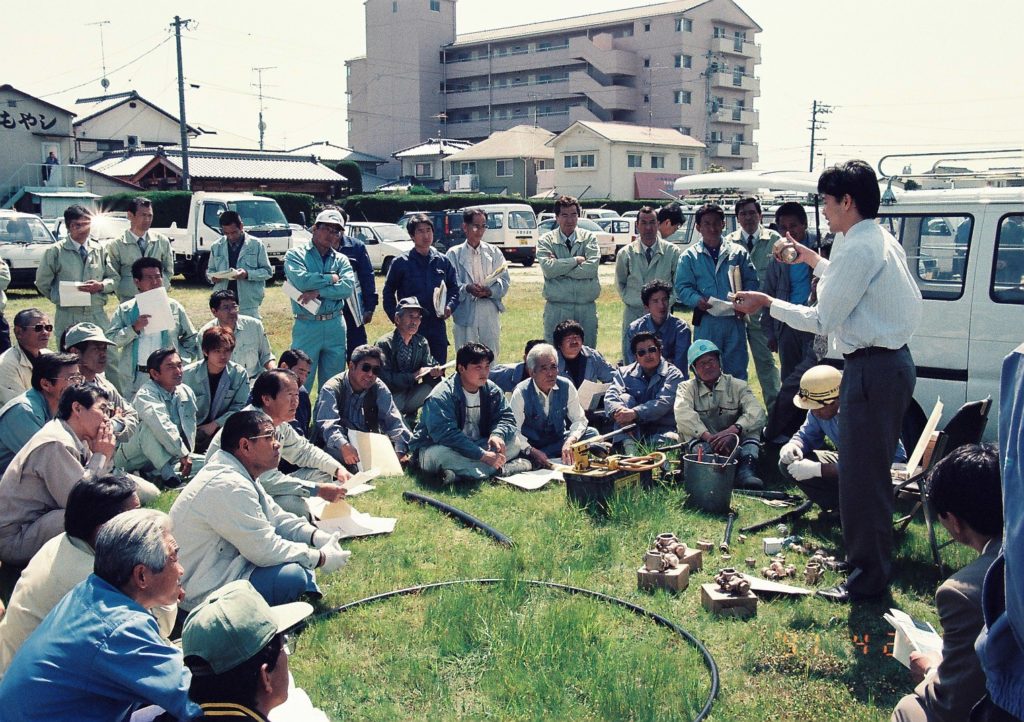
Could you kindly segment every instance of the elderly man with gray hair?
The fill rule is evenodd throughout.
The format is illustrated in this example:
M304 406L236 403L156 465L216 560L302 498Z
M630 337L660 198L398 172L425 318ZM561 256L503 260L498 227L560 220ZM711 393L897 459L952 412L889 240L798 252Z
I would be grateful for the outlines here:
M147 704L158 705L179 720L201 716L201 709L188 699L188 680L181 651L162 638L157 621L146 609L176 602L185 594L179 582L184 570L178 562L178 550L167 514L151 509L135 509L116 516L104 525L96 537L94 573L73 588L57 605L17 652L0 686L0 706L7 722L26 722L73 719L79 722L127 720L136 707Z
M597 431L587 426L587 420L579 401L576 389L571 380L558 374L558 356L554 347L546 343L536 344L527 354L525 362L531 376L519 383L513 391L510 404L518 428L517 443L522 447L524 456L537 466L549 468L552 457L567 464L571 463L571 446L579 440L596 435Z

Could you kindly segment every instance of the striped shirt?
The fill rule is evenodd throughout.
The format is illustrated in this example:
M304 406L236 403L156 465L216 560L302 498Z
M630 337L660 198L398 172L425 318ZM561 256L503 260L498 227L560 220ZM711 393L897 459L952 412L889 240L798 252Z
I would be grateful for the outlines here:
M891 234L871 219L865 219L852 226L844 237L835 242L831 260L820 259L813 272L819 278L817 307L800 306L775 298L769 309L771 316L795 329L820 334L831 334L833 349L846 355L860 348L875 347L898 349L909 342L922 317L922 295L908 267L904 250Z

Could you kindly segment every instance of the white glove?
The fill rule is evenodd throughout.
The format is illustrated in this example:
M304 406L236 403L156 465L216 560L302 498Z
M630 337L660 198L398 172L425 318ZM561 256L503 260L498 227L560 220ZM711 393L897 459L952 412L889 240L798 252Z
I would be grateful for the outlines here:
M780 462L783 464L788 466L794 462L803 458L802 447L794 442L788 442L780 449Z
M348 559L351 555L350 551L341 549L337 544L324 546L320 551L324 556L324 562L320 569L327 573L339 570L347 563Z
M788 470L792 477L798 481L802 481L821 476L822 463L803 459L800 459L789 465Z
M325 547L332 546L336 546L340 547L341 531L333 533L326 542L316 547L322 551Z

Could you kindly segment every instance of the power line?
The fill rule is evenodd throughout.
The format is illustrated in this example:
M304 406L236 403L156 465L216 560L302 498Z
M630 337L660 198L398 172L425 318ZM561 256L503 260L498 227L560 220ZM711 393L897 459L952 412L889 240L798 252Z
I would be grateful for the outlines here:
M123 69L130 66L152 53L170 40L169 36L155 46L132 60L112 70L111 74L118 72ZM39 95L40 99L69 92L84 87L89 84L103 79L106 75L106 73L98 78L94 78L80 84L58 91Z

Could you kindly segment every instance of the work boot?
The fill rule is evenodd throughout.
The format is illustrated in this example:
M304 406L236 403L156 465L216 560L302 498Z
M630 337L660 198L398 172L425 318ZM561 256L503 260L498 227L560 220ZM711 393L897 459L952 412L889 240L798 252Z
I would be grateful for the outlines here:
M506 462L499 470L497 476L502 477L512 476L516 474L531 471L533 467L531 461L525 458L519 458Z
M764 488L764 483L761 478L756 474L757 458L750 456L744 456L739 458L736 480L736 486L743 489L760 490Z

